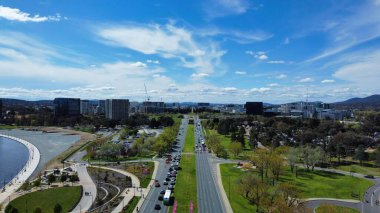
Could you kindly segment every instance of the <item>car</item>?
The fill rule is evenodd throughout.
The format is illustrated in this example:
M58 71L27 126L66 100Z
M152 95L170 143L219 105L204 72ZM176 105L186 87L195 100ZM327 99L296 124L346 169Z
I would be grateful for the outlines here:
M171 184L168 188L169 190L173 190L174 188L173 184L172 186Z
M163 196L161 195L159 195L158 200L162 201L163 200Z
M156 182L155 185L155 187L160 187L160 183L158 182Z
M177 178L173 177L169 180L172 181L176 181L176 179Z
M164 180L166 181L170 181L170 178L168 177ZM164 185L165 185L165 184L164 183Z
M169 185L175 185L175 181L173 181L169 183L171 184Z
M168 185L168 183L169 182L165 181L164 180L163 185Z
M161 190L160 193L161 195L165 194L165 190Z
M160 210L161 208L162 207L158 204L156 204L154 208L156 210Z
M376 178L372 175L366 175L364 177L369 179L373 179Z

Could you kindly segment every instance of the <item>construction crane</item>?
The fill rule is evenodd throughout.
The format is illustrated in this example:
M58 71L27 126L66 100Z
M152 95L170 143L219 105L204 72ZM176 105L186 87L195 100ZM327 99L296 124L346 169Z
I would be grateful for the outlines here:
M146 85L144 82L145 91L146 97L146 101L149 102L150 100L150 96L148 94Z
M148 108L150 100L150 96L148 94L147 88L145 82L144 84L145 92L146 96L145 111L145 113L148 113Z

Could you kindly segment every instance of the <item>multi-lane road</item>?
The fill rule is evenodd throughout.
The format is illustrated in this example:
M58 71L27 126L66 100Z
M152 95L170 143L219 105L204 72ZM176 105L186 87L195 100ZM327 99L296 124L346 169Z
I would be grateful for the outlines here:
M223 213L225 212L222 201L221 197L218 190L215 178L212 173L211 164L211 154L208 153L207 149L204 144L205 140L203 134L200 120L196 117L194 122L195 128L195 139L196 161L196 165L197 187L198 209L199 213L215 213L213 212Z
M153 186L153 187L150 191L146 197L144 202L140 210L140 212L147 213L156 212L167 213L168 211L168 206L164 205L163 206L163 202L158 200L159 194L160 196L160 191L165 190L166 190L168 186L167 185L163 185L163 181L164 181L169 170L170 165L167 165L164 160L165 159L156 159L160 162L158 168L156 178L154 179L158 180L161 186L157 187ZM179 132L177 138L178 143L176 148L173 150L172 155L177 155L181 153L184 143L188 127L188 116L185 116L185 117L182 121ZM159 204L161 208L160 210L155 210L155 204Z

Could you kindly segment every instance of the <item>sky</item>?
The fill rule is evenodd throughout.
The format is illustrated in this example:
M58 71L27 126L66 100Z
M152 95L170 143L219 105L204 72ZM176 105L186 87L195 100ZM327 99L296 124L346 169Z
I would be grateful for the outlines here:
M380 92L380 0L338 0L306 1L292 0L283 1L273 0L127 0L80 0L50 1L44 0L14 1L0 0L0 97L33 100L52 99L56 97L74 97L84 99L127 98L133 101L144 101L148 95L151 101L180 102L244 103L248 101L262 101L270 103L281 103L307 100L314 101L335 102L354 97L363 97Z

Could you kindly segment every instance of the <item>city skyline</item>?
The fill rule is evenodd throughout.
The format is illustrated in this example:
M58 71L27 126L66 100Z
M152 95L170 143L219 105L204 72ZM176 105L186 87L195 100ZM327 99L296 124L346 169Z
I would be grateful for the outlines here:
M155 1L122 2L88 1L71 1L61 2L31 1L25 2L3 1L0 5L0 76L0 97L32 100L51 99L58 97L74 97L84 99L126 98L132 101L142 101L146 99L144 84L146 84L152 101L181 102L243 103L247 101L262 101L276 104L305 100L307 93L310 101L336 102L355 97L364 97L379 92L380 68L377 62L380 57L378 49L380 42L380 0L352 1L301 2L297 1L280 2L276 1L208 0L187 2Z

